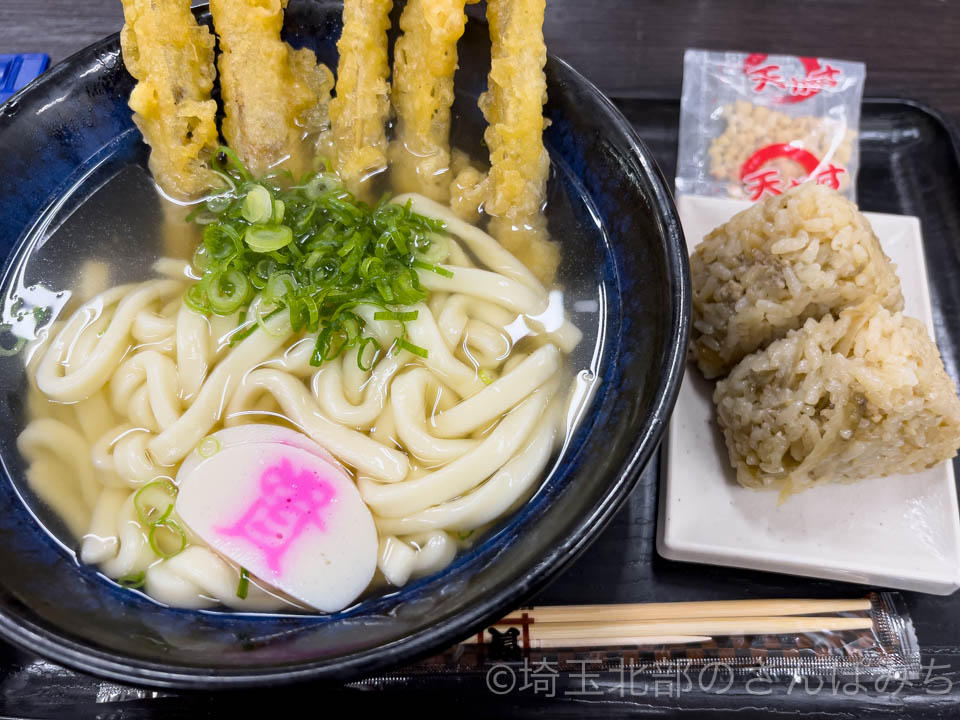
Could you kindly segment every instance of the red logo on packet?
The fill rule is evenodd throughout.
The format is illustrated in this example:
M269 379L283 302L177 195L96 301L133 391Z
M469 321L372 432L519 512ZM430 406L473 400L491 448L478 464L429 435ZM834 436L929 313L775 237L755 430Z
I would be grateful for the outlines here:
M783 191L781 186L783 181L780 171L774 168L763 169L765 165L772 160L782 158L790 160L800 165L806 173L806 178L795 178L790 181L790 188L810 178L819 184L838 190L840 186L839 176L847 172L845 168L829 163L822 169L820 160L806 149L787 144L779 143L769 145L759 149L744 162L740 170L740 177L751 200L755 201L766 195L780 195Z
M781 184L782 179L778 170L775 169L759 170L742 178L746 189L749 196L752 201L756 201L765 195L778 195L782 193Z
M840 186L839 175L846 173L846 169L828 162L828 166L815 175L814 179L818 184L825 185L833 189L838 190Z
M836 87L843 75L841 68L836 68L813 57L798 57L804 72L803 77L795 74L788 79L783 78L782 69L779 65L768 62L769 55L761 53L752 53L744 61L743 71L753 83L753 90L758 93L771 86L784 92L775 98L774 103L787 104L801 102L814 96L823 90Z

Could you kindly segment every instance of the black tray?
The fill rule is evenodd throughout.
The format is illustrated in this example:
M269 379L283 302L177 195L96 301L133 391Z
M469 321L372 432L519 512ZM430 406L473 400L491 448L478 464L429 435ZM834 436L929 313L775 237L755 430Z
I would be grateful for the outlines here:
M395 677L386 682L345 689L308 687L225 695L158 693L119 686L66 670L0 644L0 714L26 718L190 718L277 711L306 716L342 708L344 702L357 703L357 711L392 710L402 706L423 715L503 717L509 715L553 717L618 716L626 714L662 714L670 709L682 709L700 718L711 709L736 713L738 717L765 717L772 713L828 713L851 717L895 714L899 717L952 718L960 714L960 593L950 598L904 593L923 652L924 676L910 686L891 681L885 690L865 681L862 687L828 678L823 686L776 684L735 685L722 694L667 681L635 695L608 688L601 695L565 694L561 683L551 698L546 692L516 691L501 698L488 691L483 678L447 676L430 680ZM949 374L957 379L960 359L960 145L942 116L914 102L895 99L867 99L863 105L858 199L862 210L917 215L922 223L937 339ZM658 462L652 462L626 506L570 570L537 597L536 604L702 600L777 597L840 597L864 594L863 586L765 573L672 562L655 555ZM678 130L679 101L633 97L616 101L655 155L667 179L674 176Z

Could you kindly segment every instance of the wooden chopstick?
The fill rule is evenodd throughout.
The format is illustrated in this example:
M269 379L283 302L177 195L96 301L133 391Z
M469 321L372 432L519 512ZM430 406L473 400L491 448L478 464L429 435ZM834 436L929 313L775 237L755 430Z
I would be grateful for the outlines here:
M533 638L528 641L530 649L591 647L598 644L609 645L640 646L670 645L709 642L712 638L708 636L688 635L653 635L651 636L620 636L606 637L601 640L597 638ZM475 635L463 641L464 644L478 644L478 636Z
M536 621L526 624L526 632L530 640L565 639L603 639L617 637L642 637L683 635L690 636L785 634L799 632L838 631L872 628L872 619L868 617L802 617L752 616L745 617L693 618L658 620L642 622L560 622L540 623ZM495 626L501 632L514 626L523 631L523 622L501 622Z
M868 598L839 600L801 599L767 599L697 602L616 604L600 605L540 606L519 610L511 614L508 619L517 617L522 613L540 623L581 622L585 621L620 622L672 619L772 616L792 616L854 611L868 611L872 607Z
M768 635L813 632L830 632L871 629L874 623L870 616L844 617L820 613L863 612L872 609L868 598L851 599L770 599L692 602L557 606L539 606L519 609L494 625L500 635L513 629L523 638L524 646L531 649L615 645L644 646L707 642L715 636ZM469 645L485 641L481 634L463 641Z

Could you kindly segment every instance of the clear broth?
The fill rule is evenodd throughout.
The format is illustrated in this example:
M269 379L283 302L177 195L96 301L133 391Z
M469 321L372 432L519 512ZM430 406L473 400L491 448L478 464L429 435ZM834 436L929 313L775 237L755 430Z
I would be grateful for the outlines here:
M31 307L50 307L54 319L67 318L85 284L103 284L103 288L152 278L151 265L160 257L190 258L200 238L197 228L182 221L188 209L162 197L145 166L145 150L129 147L94 166L28 231L5 275L3 298L3 320L18 336L33 336L36 322ZM547 207L551 236L560 241L562 257L558 280L563 296L562 304L571 320L583 333L583 339L566 361L573 398L566 441L544 476L544 482L556 467L597 382L602 350L605 293L602 278L605 248L594 240L601 231L586 198L573 176L554 159ZM15 423L0 430L0 458L34 516L76 561L79 539L71 534L60 517L33 493L26 482L26 463L16 450L16 439L30 418L25 403L26 379L23 354L0 359L0 376ZM475 542L511 519L509 513L471 541ZM383 586L375 581L364 596L383 592ZM83 276L94 263L103 277Z

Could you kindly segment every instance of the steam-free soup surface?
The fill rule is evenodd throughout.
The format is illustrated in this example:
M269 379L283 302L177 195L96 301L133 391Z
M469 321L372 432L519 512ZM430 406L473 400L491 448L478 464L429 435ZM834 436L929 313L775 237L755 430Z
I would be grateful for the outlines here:
M199 315L183 303L199 269L187 269L203 229L184 221L185 209L161 198L139 160L120 154L107 161L76 186L27 243L8 281L4 315L17 335L27 335L37 322L41 339L0 364L6 386L20 389L3 456L38 517L61 543L110 578L170 605L254 610L317 609L320 603L296 578L320 577L330 585L347 580L310 566L311 548L364 545L351 528L364 525L364 511L377 538L357 563L371 563L365 592L384 592L442 568L509 518L549 477L592 393L604 289L597 279L600 251L577 219L591 216L561 165L547 206L551 229L565 256L555 288L539 287L519 261L499 254L480 226L459 226L454 215L414 196L415 208L446 223L446 254L440 262L454 277L431 276L432 289L402 330L395 321L375 319L376 308L361 309L371 343L349 349L318 367L310 364L317 333L292 331L282 317L263 312L259 329L249 313ZM277 465L305 456L275 435L279 427L311 443L324 455L318 483L343 474L364 510L353 523L336 522L337 503L317 507L319 522L297 535L296 561L258 564L259 575L243 565L258 545L237 531L228 543L209 527L230 527L274 498L300 497L294 468L287 495L278 495L271 463L237 482L251 495L224 522L201 523L192 507L181 518L179 493L204 481L204 463L219 477L255 457L272 457ZM221 430L249 426L253 445L222 440ZM427 358L391 343L403 330L412 347L427 351ZM320 609L334 611L354 601L348 592ZM280 527L282 517L268 514L266 528ZM115 335L122 338L115 353L104 347Z

